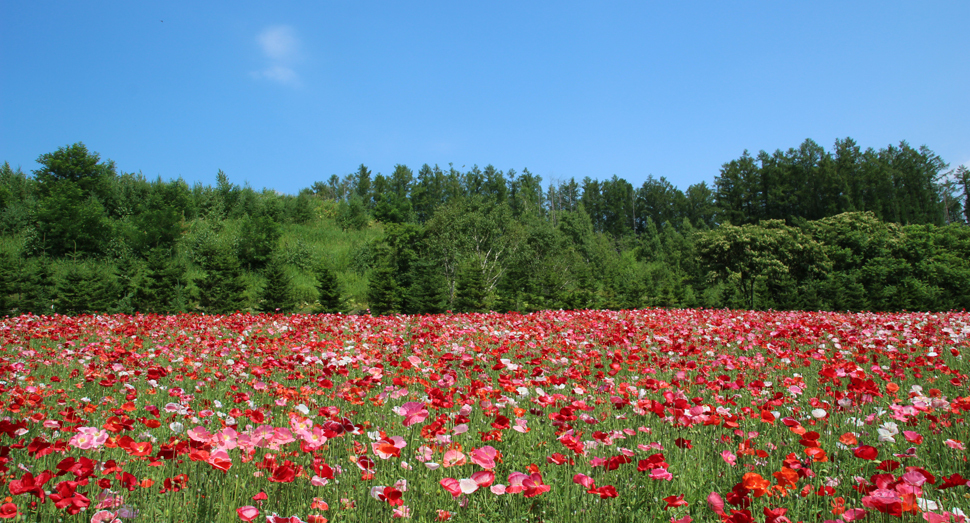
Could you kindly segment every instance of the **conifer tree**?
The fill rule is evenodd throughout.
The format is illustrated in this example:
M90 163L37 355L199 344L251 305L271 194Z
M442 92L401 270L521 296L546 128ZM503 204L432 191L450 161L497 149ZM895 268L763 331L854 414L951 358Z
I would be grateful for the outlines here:
M322 313L334 313L341 312L343 308L340 292L340 286L336 274L328 265L322 263L317 266L315 273L317 281L316 288L318 292L318 305L315 312Z
M164 313L184 311L185 273L184 268L170 255L168 250L163 248L154 248L149 253L143 277L134 292L134 303L138 312Z
M484 276L480 268L476 267L472 264L466 264L459 273L456 288L455 310L459 312L485 312L485 301L486 293Z
M15 305L16 300L14 299L18 289L19 277L17 268L16 257L11 253L3 251L0 255L0 316L6 315Z
M266 281L265 285L260 293L260 312L277 312L285 313L292 312L295 306L290 278L286 273L284 264L278 257L274 256L269 261L263 271Z
M47 256L42 256L29 263L24 265L20 278L20 302L19 307L21 312L29 312L39 315L50 315L53 311L52 307L55 284L51 268L51 261Z
M82 268L75 262L70 264L70 267L67 272L57 284L57 301L56 308L58 312L68 315L74 315L83 314L89 312L90 308L88 300L92 291L88 288L90 281Z
M243 277L243 273L238 259L226 247L214 244L204 247L203 254L202 268L205 274L197 283L199 291L199 302L201 307L206 313L215 314L226 314L245 308L245 294L246 287Z
M431 260L422 257L412 265L412 283L405 306L405 312L409 314L438 314L444 312L448 294L447 282L438 265Z
M378 244L376 248L375 258L379 260L370 278L368 289L368 305L372 314L380 315L398 313L401 305L401 289L397 282L395 266L392 262L390 250L386 245Z

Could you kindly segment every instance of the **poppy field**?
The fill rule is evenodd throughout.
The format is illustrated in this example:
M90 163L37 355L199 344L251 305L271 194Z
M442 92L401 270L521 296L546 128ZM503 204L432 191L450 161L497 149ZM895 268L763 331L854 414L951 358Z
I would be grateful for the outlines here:
M794 522L899 521L962 522L969 511L970 313L859 314L652 309L631 311L550 311L531 314L466 314L421 316L263 315L153 315L24 316L0 319L0 520L50 522L371 522L400 518L415 521L647 521Z

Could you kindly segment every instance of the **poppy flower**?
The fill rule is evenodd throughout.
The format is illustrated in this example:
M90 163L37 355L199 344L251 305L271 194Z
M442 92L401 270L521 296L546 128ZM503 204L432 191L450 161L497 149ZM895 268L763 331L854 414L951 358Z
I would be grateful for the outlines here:
M686 506L689 504L683 500L684 496L682 493L681 495L669 496L662 499L666 502L665 510L682 506Z
M247 522L252 521L259 515L259 511L256 507L250 506L245 506L236 509L238 517L243 521Z
M878 450L872 446L866 445L862 445L852 450L854 454L857 458L868 460L875 460L878 454Z
M13 502L7 502L0 505L0 519L11 519L15 517L19 514L17 507Z
M602 487L592 488L586 491L589 493L600 496L601 499L605 499L618 497L618 493L616 489L613 485L607 485Z

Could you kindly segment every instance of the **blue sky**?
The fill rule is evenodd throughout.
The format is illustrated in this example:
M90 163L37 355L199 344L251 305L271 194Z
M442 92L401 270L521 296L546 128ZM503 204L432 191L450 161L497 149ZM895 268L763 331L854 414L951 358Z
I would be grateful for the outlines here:
M125 171L214 185L217 169L225 170L232 182L293 193L318 181L355 171L360 163L388 175L399 162L417 171L422 164L528 169L546 181L619 176L639 187L648 175L663 176L682 189L702 181L712 182L721 165L743 152L794 147L809 137L830 150L836 138L853 137L861 146L879 148L905 140L914 146L927 145L954 167L970 159L970 2L365 2L221 2L139 1L60 2L0 0L0 159L31 172L39 155L80 140Z

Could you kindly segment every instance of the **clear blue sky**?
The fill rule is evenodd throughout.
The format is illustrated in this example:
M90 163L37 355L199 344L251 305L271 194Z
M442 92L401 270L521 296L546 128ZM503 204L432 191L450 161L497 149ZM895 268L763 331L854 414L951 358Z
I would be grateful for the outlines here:
M638 186L650 175L663 176L682 189L701 181L712 182L722 164L749 151L787 149L810 137L830 151L836 138L853 137L861 146L879 148L905 140L914 146L927 145L954 167L970 159L970 2L778 2L503 2L223 2L139 1L57 2L0 0L0 160L32 172L37 156L80 140L125 171L214 185L217 169L224 169L232 182L293 193L317 181L354 171L360 163L388 175L399 162L417 171L423 163L532 171L546 181L619 176Z

